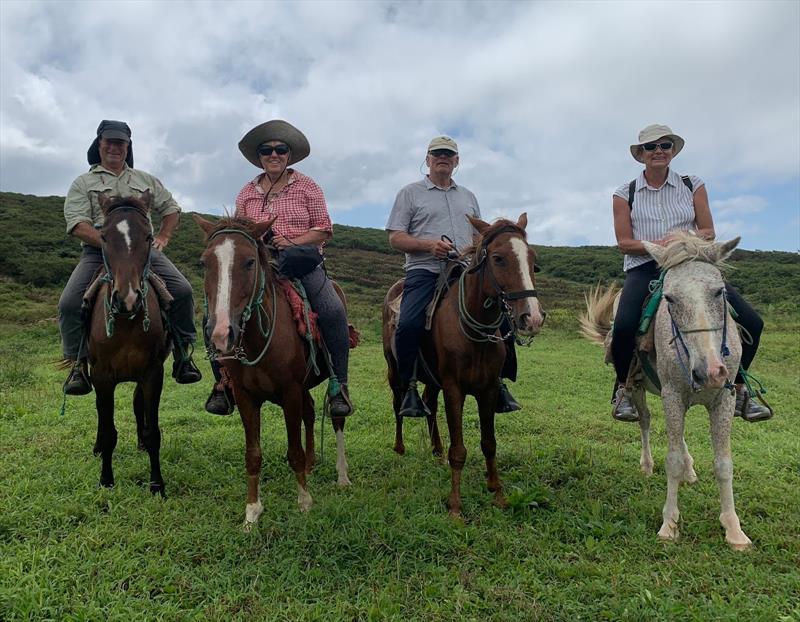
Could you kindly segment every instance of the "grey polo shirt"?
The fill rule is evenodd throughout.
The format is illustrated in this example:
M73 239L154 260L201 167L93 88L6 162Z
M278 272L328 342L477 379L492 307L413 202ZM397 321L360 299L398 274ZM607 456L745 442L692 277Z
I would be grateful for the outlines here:
M446 189L439 188L427 177L403 187L399 192L385 228L388 231L403 231L415 238L437 240L446 234L453 242L458 250L462 251L473 243L476 232L466 216L480 217L480 210L475 194L454 182ZM441 271L444 263L429 253L406 253L405 270L424 269L437 273Z

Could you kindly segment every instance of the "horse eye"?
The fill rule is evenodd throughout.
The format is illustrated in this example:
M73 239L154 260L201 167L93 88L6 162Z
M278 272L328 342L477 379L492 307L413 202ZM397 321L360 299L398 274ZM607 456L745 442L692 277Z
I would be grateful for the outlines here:
M498 255L493 255L492 258L493 262L498 265L503 265L506 263L505 262L504 258Z
M244 268L249 270L250 269L255 265L255 259L253 258L249 258L245 261L244 266Z
M674 298L669 295L665 294L664 293L664 297L667 302L671 304L675 302Z
M721 297L724 291L724 288L720 288L714 295L716 297Z

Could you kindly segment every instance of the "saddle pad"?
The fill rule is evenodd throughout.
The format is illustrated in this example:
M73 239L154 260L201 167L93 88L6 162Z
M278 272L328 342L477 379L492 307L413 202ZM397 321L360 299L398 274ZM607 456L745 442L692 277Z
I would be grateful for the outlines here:
M309 334L309 327L306 326L305 299L300 294L291 280L279 278L277 281L285 295L290 305L297 330L300 336L305 337ZM318 327L318 314L309 307L307 311L307 315L310 326L310 332L317 345L324 346L321 334ZM348 330L349 348L354 349L360 342L360 333L352 324L348 323Z

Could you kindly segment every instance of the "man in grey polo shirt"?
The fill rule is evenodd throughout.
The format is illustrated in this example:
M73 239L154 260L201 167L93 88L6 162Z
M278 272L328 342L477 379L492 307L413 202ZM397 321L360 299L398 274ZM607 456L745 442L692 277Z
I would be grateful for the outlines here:
M406 273L398 327L395 336L399 375L404 394L399 413L403 417L421 417L430 413L418 395L415 379L415 365L420 342L424 332L425 311L433 296L437 279L444 266L449 251L464 249L473 243L476 232L466 216L480 217L480 209L474 193L452 181L452 175L459 161L457 144L451 137L440 136L431 140L427 150L426 163L430 172L423 179L403 187L398 193L386 227L392 248L405 252L406 261L404 266ZM497 412L507 412L521 408L502 383L498 403ZM442 240L445 235L451 242Z
M192 286L163 253L179 222L180 207L158 179L143 171L134 169L130 127L125 122L104 120L98 126L96 136L87 153L90 170L73 181L65 200L64 211L67 233L81 240L83 247L79 262L63 290L59 303L59 321L64 357L73 364L63 388L66 394L83 395L91 391L86 364L87 355L81 313L82 298L97 268L103 265L100 230L104 219L97 196L139 196L148 189L153 199L152 210L161 217L161 225L152 242L151 269L163 279L173 299L169 314L174 347L173 377L182 384L200 381L201 375L191 358L191 350L196 338Z

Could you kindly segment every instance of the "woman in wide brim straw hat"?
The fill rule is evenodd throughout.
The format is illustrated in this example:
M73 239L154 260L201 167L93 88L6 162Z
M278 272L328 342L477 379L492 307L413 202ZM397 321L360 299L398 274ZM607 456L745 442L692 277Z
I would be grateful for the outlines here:
M637 141L629 147L634 159L646 166L637 178L618 187L613 196L614 226L619 249L625 254L623 267L626 276L613 328L612 354L616 375L612 416L621 421L639 421L639 415L625 386L634 351L636 333L643 303L649 292L649 283L659 277L659 267L642 245L643 240L665 245L675 231L688 230L708 239L716 237L704 180L694 175L681 176L670 168L671 160L684 148L685 140L666 125L648 125L639 133ZM733 287L726 284L728 304L739 314L737 320L754 337L751 344L743 343L741 366L747 370L755 355L763 325L761 318ZM751 422L766 419L772 414L769 409L746 398L744 380L740 373L736 378L737 390L736 414Z
M275 119L258 125L246 133L238 145L243 156L261 171L255 178L247 182L236 198L236 217L245 217L258 222L276 218L271 230L270 244L281 254L288 248L298 246L317 246L321 251L325 241L332 237L332 225L322 190L311 178L289 167L310 155L309 141L301 131L286 121ZM334 378L341 390L329 399L331 416L347 416L353 411L347 388L349 356L349 334L346 311L321 263L300 278L312 308L318 315L318 325L331 356ZM230 409L215 369L218 382L206 404L206 409L217 414L227 414Z

